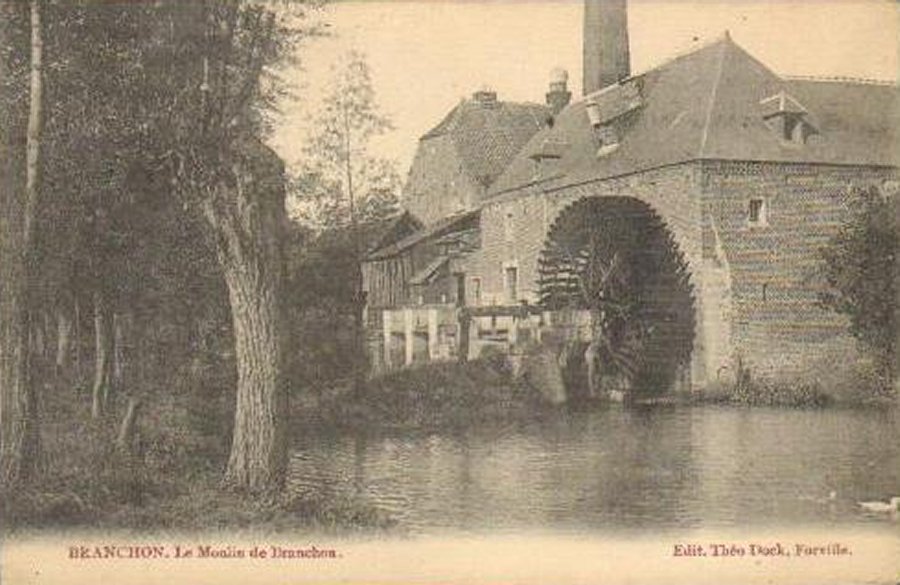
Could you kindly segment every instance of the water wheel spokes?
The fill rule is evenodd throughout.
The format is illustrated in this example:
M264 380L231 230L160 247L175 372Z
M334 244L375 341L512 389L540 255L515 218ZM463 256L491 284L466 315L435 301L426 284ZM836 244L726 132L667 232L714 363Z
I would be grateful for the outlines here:
M619 197L605 198L594 197L578 201L562 212L551 227L538 266L541 303L549 310L574 309L590 311L592 337L585 359L596 359L604 362L599 369L625 380L628 387L652 391L663 391L674 379L677 367L689 359L692 346L694 321L693 300L686 263L661 219L645 204L635 199Z

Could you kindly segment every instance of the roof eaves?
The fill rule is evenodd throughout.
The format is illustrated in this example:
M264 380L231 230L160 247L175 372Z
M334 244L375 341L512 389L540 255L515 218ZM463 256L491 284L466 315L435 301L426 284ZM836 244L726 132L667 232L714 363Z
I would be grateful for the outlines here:
M421 242L430 238L443 235L459 224L478 216L481 213L479 208L448 217L430 226L424 228L396 242L384 247L370 252L366 258L368 260L383 260L397 255Z

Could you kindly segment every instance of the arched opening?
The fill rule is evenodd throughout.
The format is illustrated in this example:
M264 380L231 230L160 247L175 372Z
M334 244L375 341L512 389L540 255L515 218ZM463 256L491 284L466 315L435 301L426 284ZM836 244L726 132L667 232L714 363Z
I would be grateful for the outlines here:
M667 392L689 365L693 345L695 325L694 303L687 262L662 219L644 202L629 197L591 197L578 201L562 211L551 227L539 260L539 280L540 302L548 310L580 315L587 326L569 340L586 374L572 378L578 387L569 389L572 397L586 393L590 396L617 391L628 397L655 395Z

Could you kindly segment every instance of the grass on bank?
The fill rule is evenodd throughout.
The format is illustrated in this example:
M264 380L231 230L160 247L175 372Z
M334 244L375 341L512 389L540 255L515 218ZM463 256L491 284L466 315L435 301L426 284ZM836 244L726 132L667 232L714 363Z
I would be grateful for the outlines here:
M136 454L124 453L115 447L115 435L124 404L99 421L90 420L90 400L86 390L46 388L42 394L41 417L43 457L37 477L26 486L0 494L0 531L87 529L136 531L194 531L250 529L271 532L290 531L337 532L383 530L393 526L391 519L366 503L335 494L283 494L265 499L250 499L219 487L228 452L234 394L205 386L191 387L191 375L173 376L182 386L176 392L145 398L146 405L138 425L140 437Z
M862 364L844 371L835 372L825 368L819 371L778 381L756 376L748 369L739 369L736 382L729 384L712 384L694 396L693 402L755 406L806 408L814 408L830 406L851 407L891 407L897 405L897 396L889 380L870 366Z

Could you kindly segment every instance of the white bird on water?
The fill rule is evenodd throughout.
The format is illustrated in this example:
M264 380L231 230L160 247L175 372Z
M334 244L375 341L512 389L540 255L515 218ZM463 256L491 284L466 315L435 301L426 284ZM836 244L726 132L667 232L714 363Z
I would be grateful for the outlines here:
M878 501L866 502L859 502L859 505L864 511L876 513L888 513L900 511L900 497L893 497L887 502Z
M827 497L823 497L800 495L799 500L814 502L818 504L832 504L836 503L837 499L837 491L831 490Z

